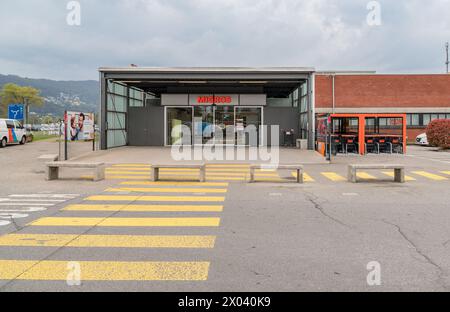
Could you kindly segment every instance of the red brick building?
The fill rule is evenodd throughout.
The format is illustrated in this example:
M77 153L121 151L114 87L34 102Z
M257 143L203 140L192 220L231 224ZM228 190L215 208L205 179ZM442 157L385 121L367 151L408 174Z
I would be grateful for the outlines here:
M318 72L315 78L315 101L316 113L407 113L408 129L408 141L413 142L418 134L423 133L431 120L438 119L450 119L450 75L446 74L416 75L387 75L371 73Z

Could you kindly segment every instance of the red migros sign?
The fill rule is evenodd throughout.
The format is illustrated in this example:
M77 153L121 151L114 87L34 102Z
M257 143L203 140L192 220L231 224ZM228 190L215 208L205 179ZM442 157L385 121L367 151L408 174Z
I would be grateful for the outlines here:
M192 93L189 97L189 101L191 106L202 105L228 105L232 106L235 105L239 105L239 96L237 95L193 95Z
M197 99L197 103L200 104L230 104L233 102L231 96L198 96Z

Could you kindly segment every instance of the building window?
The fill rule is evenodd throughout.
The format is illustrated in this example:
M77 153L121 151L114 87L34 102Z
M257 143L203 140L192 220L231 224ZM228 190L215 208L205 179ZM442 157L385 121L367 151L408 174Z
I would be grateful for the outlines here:
M407 126L409 126L416 127L421 125L420 122L420 114L408 114L407 117Z

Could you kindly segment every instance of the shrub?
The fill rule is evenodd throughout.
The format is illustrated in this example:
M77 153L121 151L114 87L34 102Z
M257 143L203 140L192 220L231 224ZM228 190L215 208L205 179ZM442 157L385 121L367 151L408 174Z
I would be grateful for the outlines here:
M435 120L430 123L427 128L426 132L428 140L431 146L439 147L445 149L450 149L450 119L438 119L440 120Z

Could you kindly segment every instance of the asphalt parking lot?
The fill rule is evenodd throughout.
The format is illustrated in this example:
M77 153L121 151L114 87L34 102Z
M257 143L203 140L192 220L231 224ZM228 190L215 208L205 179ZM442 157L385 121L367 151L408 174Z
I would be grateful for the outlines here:
M88 180L89 172L64 172L65 180L46 182L42 174L36 173L38 156L54 150L52 143L43 142L0 150L2 169L0 196L0 291L286 291L450 291L450 153L419 147L411 147L407 156L394 155L336 157L331 164L306 165L306 184L287 183L286 179L293 179L292 172L261 171L256 175L261 182L253 184L244 183L249 171L246 164L209 165L206 183L182 182L148 182L149 167L142 162L109 164L106 181L95 183ZM383 171L361 172L362 183L352 184L346 181L346 166L350 163L387 163L403 163L407 168L407 184L391 183L391 173ZM370 262L379 262L381 269L381 285L369 286L367 282ZM172 179L196 174L187 170L168 170L162 176Z

